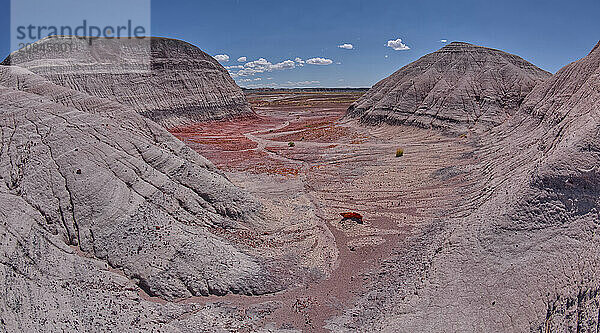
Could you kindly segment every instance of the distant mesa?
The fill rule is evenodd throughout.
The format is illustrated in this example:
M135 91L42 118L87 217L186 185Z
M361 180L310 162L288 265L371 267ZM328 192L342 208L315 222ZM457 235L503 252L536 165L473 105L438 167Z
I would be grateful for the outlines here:
M227 119L254 115L242 91L230 76L226 69L210 56L193 45L182 41L164 38L120 39L95 38L91 44L86 40L71 36L56 36L42 39L30 47L12 53L2 64L23 67L57 84L97 97L106 98L133 108L139 113L155 121L165 127L173 127L199 121Z
M497 50L462 42L453 42L437 51L422 57L416 61L405 66L387 78L379 82L347 110L349 116L371 124L386 123L394 125L404 124L427 128L440 128L456 132L472 129L484 130L501 124L517 110L529 92L538 84L552 75L515 55Z

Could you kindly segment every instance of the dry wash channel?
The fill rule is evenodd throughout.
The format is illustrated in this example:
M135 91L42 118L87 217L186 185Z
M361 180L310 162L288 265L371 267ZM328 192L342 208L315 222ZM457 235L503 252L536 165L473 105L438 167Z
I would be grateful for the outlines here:
M175 135L223 169L235 184L249 191L266 205L274 203L273 214L287 214L284 208L303 209L313 214L315 221L311 230L302 230L303 224L272 231L286 235L291 232L314 237L313 233L326 233L328 246L320 245L316 239L301 244L306 262L324 272L316 278L305 281L276 295L249 297L229 297L225 300L242 309L252 304L268 302L275 305L263 323L275 322L281 327L303 329L307 331L324 331L329 320L352 306L354 301L368 292L373 273L390 257L399 253L412 253L417 240L426 233L437 236L430 230L439 219L463 215L477 204L482 185L472 174L477 171L478 160L473 142L465 136L444 136L428 130L410 127L364 127L344 118L345 110L358 95L347 93L328 93L252 92L248 97L258 115L255 120L202 123L171 130ZM342 218L340 213L349 211L363 214L364 223ZM396 157L395 152L400 147L405 151L404 157ZM275 221L282 220L282 216L275 216Z

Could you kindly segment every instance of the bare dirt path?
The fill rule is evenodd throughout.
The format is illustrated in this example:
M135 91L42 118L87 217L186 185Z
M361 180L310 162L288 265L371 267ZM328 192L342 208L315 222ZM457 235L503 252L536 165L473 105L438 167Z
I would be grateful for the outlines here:
M322 268L323 276L316 281L307 282L278 294L252 297L232 295L218 298L244 310L248 305L273 302L278 306L262 320L262 324L274 323L276 327L299 329L308 332L327 331L324 327L329 319L351 308L357 297L368 292L372 270L377 270L391 255L396 255L403 242L417 230L442 214L446 216L458 215L477 200L479 186L470 175L477 159L472 153L475 149L467 139L441 136L422 129L390 127L363 127L342 119L349 102L345 100L332 102L332 95L309 95L304 97L295 95L286 96L256 96L250 98L260 118L241 121L199 124L172 132L229 173L232 181L266 200L283 200L300 196L307 198L320 226L311 231L330 233L334 242L327 266ZM357 211L366 218L363 224L342 220L340 212ZM405 155L398 158L394 155L397 148L404 148ZM208 301L195 298L187 301Z

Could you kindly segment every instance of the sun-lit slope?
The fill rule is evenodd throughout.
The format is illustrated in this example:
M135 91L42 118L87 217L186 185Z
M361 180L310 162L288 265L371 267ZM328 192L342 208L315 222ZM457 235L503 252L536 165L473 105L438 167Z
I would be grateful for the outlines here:
M413 125L428 128L433 127L446 129L457 132L472 129L486 129L501 124L511 116L534 86L551 75L519 57L502 51L460 42L453 42L437 51L422 57L379 82L361 98L349 107L348 116L359 118L363 122Z
M171 127L198 121L252 116L253 113L242 91L235 83L227 71L214 59L196 47L183 41L164 38L149 38L137 39L117 38L109 39L105 38L95 39L90 44L87 39L67 36L45 38L35 43L30 47L12 53L2 64L24 67L42 76L55 83L93 96L106 98L131 107L143 115L166 127Z
M481 138L477 155L483 161L478 176L487 183L480 193L485 200L466 218L441 219L425 229L422 235L414 238L408 250L389 260L379 273L374 293L360 302L353 316L344 316L335 321L335 328L360 326L365 330L442 332L449 331L595 331L599 328L600 244L598 229L600 202L600 178L598 172L600 161L600 51L597 45L588 56L563 68L552 77L534 88L512 119ZM372 299L378 299L379 311L372 311Z
M40 76L19 67L0 66L0 263L0 284L3 290L13 290L0 296L0 307L4 326L17 330L55 330L53 319L72 316L72 321L58 320L65 328L84 329L94 321L90 314L72 314L96 306L95 315L114 319L133 315L110 315L109 301L121 305L130 303L117 295L141 289L150 295L166 299L183 298L198 295L237 293L252 295L276 291L280 286L268 272L265 261L243 246L221 237L225 233L235 234L236 230L252 231L261 221L261 205L245 192L235 187L207 160L184 145L159 126L125 107L109 100L93 97L51 83ZM130 279L136 286L114 273L108 274L108 266ZM129 291L120 289L129 284Z

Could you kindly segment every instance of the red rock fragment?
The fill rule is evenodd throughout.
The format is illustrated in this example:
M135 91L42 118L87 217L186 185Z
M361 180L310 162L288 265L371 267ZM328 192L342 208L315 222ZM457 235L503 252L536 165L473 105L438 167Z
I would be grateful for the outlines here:
M353 212L345 212L339 214L345 219L349 219L354 220L359 223L361 223L363 222L363 218L361 214Z

